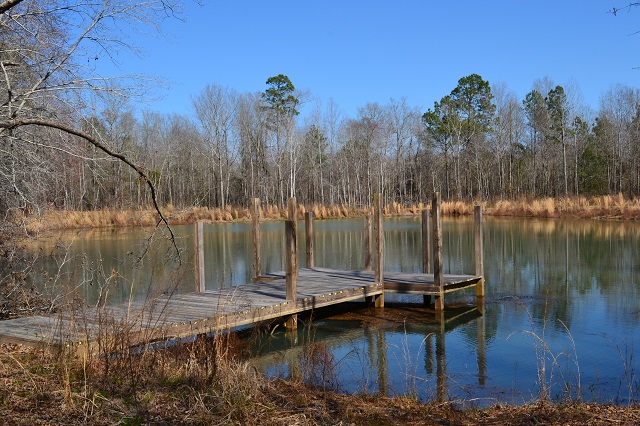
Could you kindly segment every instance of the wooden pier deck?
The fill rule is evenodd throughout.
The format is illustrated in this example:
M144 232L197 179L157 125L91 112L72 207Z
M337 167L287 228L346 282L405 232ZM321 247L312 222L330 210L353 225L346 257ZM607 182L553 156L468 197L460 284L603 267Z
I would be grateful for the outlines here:
M300 269L298 265L297 214L295 199L289 199L289 219L285 223L285 272L260 275L259 201L255 199L253 205L254 283L214 291L205 289L203 239L203 223L197 223L195 227L194 274L196 292L164 296L96 309L87 308L72 312L65 312L52 316L38 316L0 321L0 343L19 343L34 346L74 346L90 348L97 345L100 351L106 351L104 342L120 335L130 345L172 340L224 330L278 318L284 320L286 328L293 329L297 328L297 313L351 301L363 300L377 307L384 307L384 293L423 294L427 303L433 295L435 311L444 312L444 294L474 286L478 299L484 297L484 281L482 247L482 210L478 205L475 212L475 233L476 275L444 275L442 265L442 239L440 223L440 196L436 193L431 210L433 243L433 274L426 273L430 268L430 242L429 217L425 209L422 215L423 273L385 272L383 265L384 253L383 249L382 208L381 194L374 194L373 225L369 214L365 220L365 271L344 271L314 267L313 248L312 215L306 211L305 218L307 268ZM374 257L371 248L371 240L374 240Z
M97 309L88 309L81 312L65 313L49 316L38 316L0 321L0 343L19 343L32 346L89 345L98 340L101 327L114 330L126 330L130 340L136 343L175 339L237 327L288 316L315 309L344 302L362 300L387 292L432 295L439 295L439 290L432 274L412 274L384 272L384 284L376 284L373 271L341 271L323 268L304 269L298 271L296 300L287 300L285 275L281 273L269 274L269 280L218 290L158 297L150 300L120 304ZM463 275L444 275L446 292L474 286L482 277Z

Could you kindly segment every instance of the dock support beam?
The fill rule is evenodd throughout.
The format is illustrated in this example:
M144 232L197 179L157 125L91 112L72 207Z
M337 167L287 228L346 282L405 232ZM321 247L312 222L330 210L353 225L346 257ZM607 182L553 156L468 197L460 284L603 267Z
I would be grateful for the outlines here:
M297 205L295 197L291 197L288 201L288 219L285 223L285 270L286 292L286 300L295 302L297 298L298 255L297 230ZM292 330L297 329L297 314L293 314L285 321L285 328Z
M253 252L253 275L254 281L260 276L261 272L260 231L260 200L257 198L253 198L252 201L251 211L252 219L252 230Z
M297 228L295 220L287 220L285 223L285 270L286 292L286 300L295 302L297 298ZM292 330L297 328L297 314L293 314L285 321L285 327Z
M195 292L197 293L205 290L205 277L204 254L203 222L196 222L194 225L194 274Z
M375 252L376 256L375 261L375 282L379 284L384 284L384 277L383 273L384 265L384 252L383 229L382 218L383 220L382 201L381 193L374 193L374 236ZM384 291L383 293L374 297L375 307L384 307Z
M314 262L313 239L313 214L310 210L305 213L305 225L306 247L306 264L307 268L314 268Z
M482 213L482 206L477 205L474 209L474 219L475 259L476 275L481 277L481 278L476 285L476 298L482 298L485 296L484 279L483 245Z
M364 249L364 271L371 271L372 269L372 218L370 210L365 216L364 223L364 237L363 241Z
M443 265L442 242L442 236L440 212L441 197L439 192L435 192L432 203L433 240L433 251L434 257L433 261L435 286L439 288L439 295L436 296L434 309L437 311L444 311L444 286Z
M430 254L429 217L429 212L427 209L423 209L421 217L422 217L422 272L425 274L429 274L430 270ZM424 305L431 305L431 295L423 295L423 301Z

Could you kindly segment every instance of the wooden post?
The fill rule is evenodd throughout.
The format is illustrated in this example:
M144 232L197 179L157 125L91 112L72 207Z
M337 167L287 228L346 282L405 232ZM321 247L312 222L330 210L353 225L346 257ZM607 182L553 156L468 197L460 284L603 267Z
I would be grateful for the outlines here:
M430 247L429 224L429 211L425 209L422 212L422 247L423 251L422 262L422 269L424 274L428 274L430 271Z
M252 200L252 229L253 251L253 260L254 280L260 276L261 272L261 256L260 247L261 243L260 236L260 201L257 197Z
M441 200L439 191L434 194L432 205L433 238L433 251L434 257L433 261L434 273L434 283L439 290L439 295L436 296L435 301L435 310L438 311L444 310L444 288L443 265L442 242L442 236L440 212L440 206Z
M427 275L430 271L430 247L429 224L429 212L426 208L422 212L422 272ZM431 305L431 295L423 295L423 301L424 305Z
M195 292L200 292L205 290L205 277L204 254L203 222L196 222L194 225L194 274Z
M484 281L484 273L483 250L483 240L482 217L482 206L475 206L474 211L475 248L475 257L476 275L481 277L480 281L476 285L476 296L481 299L485 294Z
M371 264L372 260L372 224L372 220L371 213L369 212L365 215L364 226L364 271L372 271L372 266Z
M297 209L296 198L292 197L288 199L288 219L293 221L297 221Z
M305 214L306 254L306 262L307 268L314 268L313 238L313 214L311 211L307 211Z
M286 290L286 297L287 301L293 301L295 305L297 297L297 228L294 220L287 220L285 223L285 268ZM293 314L286 321L284 326L288 329L297 329L297 314Z
M384 284L384 277L383 273L384 265L384 253L383 228L382 221L383 217L382 204L382 198L380 193L374 193L374 226L375 252L376 256L375 261L375 282L379 284ZM384 293L383 293L375 297L375 307L384 307Z

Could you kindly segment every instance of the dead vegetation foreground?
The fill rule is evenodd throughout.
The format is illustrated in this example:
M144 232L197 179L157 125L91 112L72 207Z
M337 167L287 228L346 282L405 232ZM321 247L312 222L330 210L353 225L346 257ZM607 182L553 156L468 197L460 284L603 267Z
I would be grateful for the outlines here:
M131 352L111 357L99 357L83 360L13 345L0 345L0 423L15 425L59 425L63 424L182 425L236 424L265 425L499 425L579 425L640 424L639 408L596 404L554 404L542 402L523 406L498 405L484 410L462 409L451 403L423 403L410 398L343 394L323 391L306 385L300 381L268 380L234 356L238 350L234 342L209 339L178 347L135 354Z

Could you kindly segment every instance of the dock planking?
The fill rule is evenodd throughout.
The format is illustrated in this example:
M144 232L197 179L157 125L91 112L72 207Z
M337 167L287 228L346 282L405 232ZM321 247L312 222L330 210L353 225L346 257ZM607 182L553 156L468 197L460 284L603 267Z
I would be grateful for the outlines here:
M374 273L370 271L343 271L324 268L299 269L297 281L297 300L287 300L284 273L275 273L264 276L269 280L223 289L158 297L150 300L129 302L97 309L87 309L82 312L71 312L50 316L39 316L0 321L0 343L20 343L34 346L49 345L57 346L90 344L96 340L101 325L126 327L128 333L140 342L162 339L175 339L257 323L345 302L362 300L382 293L439 294L432 274L411 274L395 272L384 272L384 284L376 283ZM445 275L445 290L474 286L481 277L464 275Z

